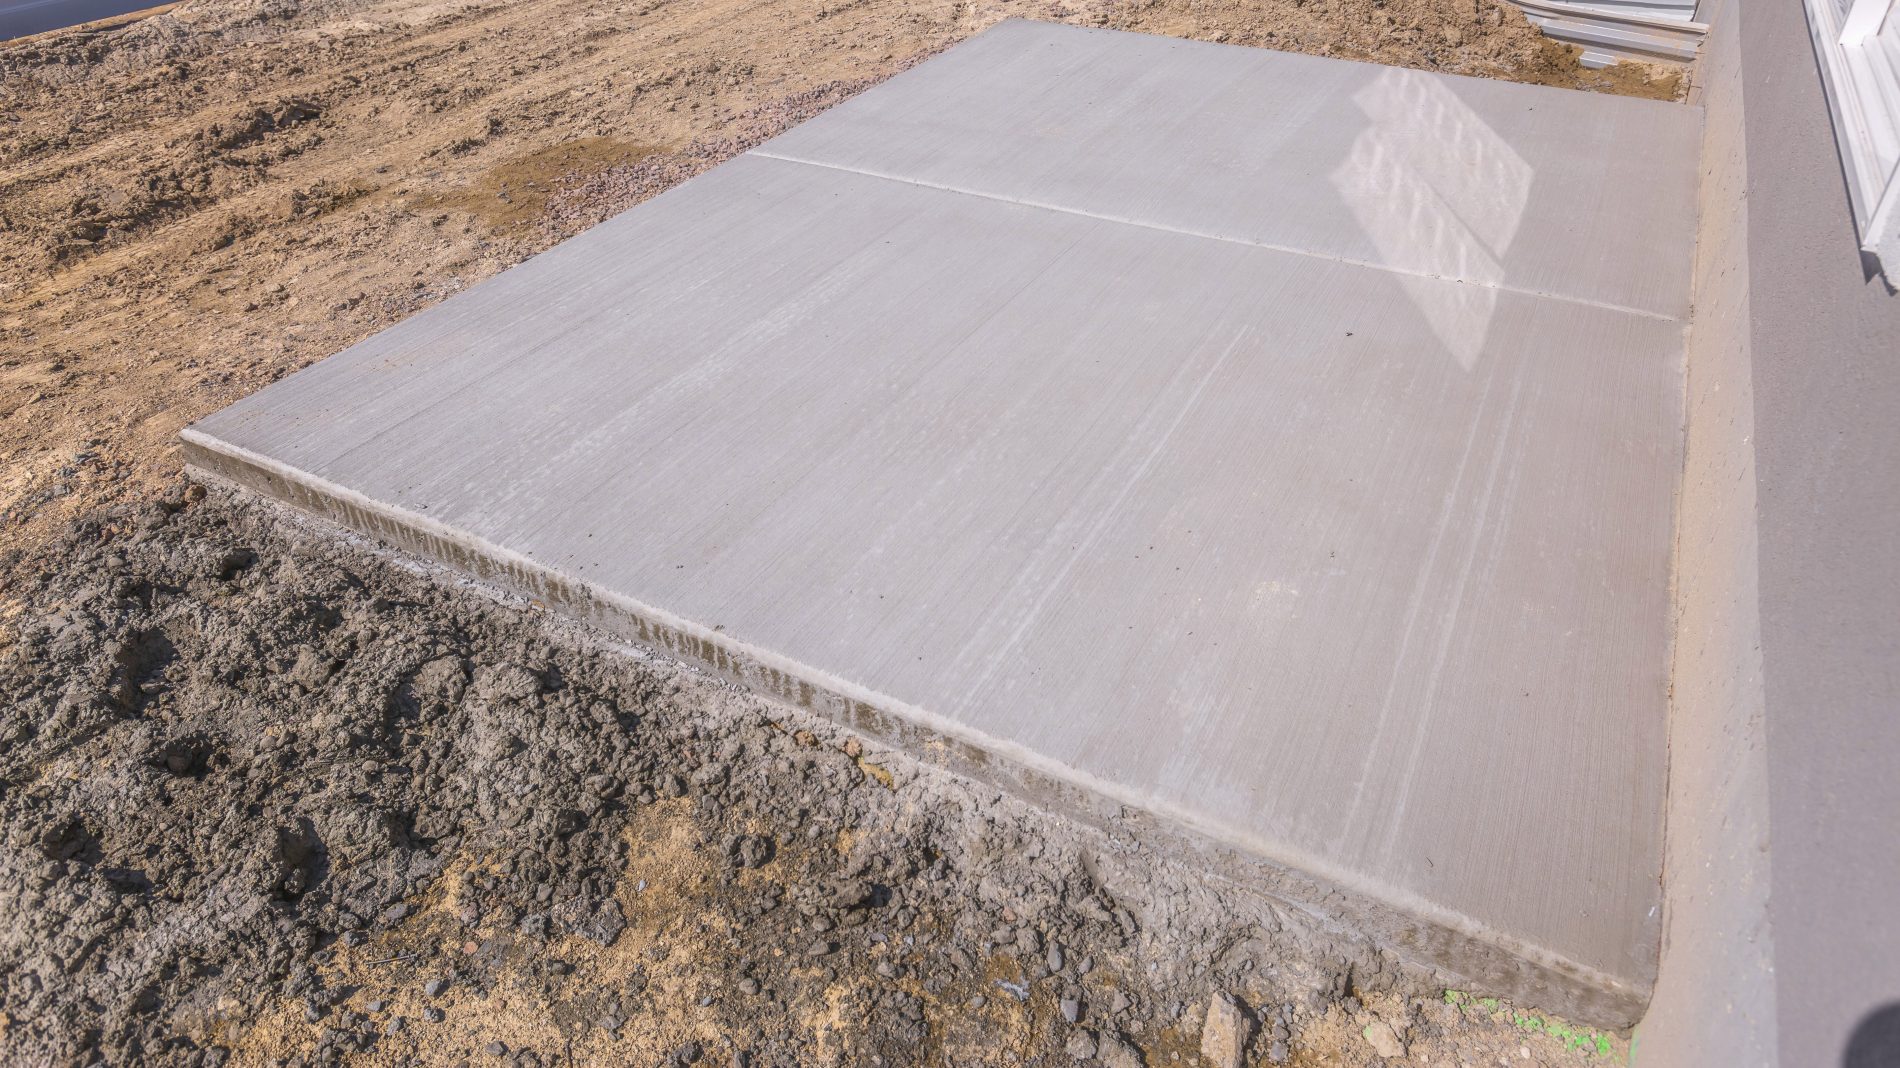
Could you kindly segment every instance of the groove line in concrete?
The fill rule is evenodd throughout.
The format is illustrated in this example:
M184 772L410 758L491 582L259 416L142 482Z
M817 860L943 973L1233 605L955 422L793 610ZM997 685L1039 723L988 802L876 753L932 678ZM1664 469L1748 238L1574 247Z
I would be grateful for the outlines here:
M754 148L748 154L790 163L854 174L988 200L1179 235L1297 255L1409 277L1471 286L1631 315L1662 322L1681 322L1678 317L1635 307L1545 291L1411 270L1380 262L1270 242L1259 241L1105 213L1099 213L1034 199L1008 196L868 169L838 165Z

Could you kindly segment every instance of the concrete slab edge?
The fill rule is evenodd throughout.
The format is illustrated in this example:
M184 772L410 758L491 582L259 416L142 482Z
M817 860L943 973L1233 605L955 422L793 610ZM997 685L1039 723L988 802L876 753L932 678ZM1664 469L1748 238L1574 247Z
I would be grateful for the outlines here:
M422 515L369 499L362 494L187 427L180 434L188 476L266 497L485 582L604 632L698 664L755 693L808 711L941 766L1107 832L1132 835L1140 845L1295 908L1342 937L1363 937L1459 987L1496 994L1594 1027L1631 1027L1644 1013L1652 989L1615 978L1537 945L1506 936L1463 914L1228 827L1210 824L1168 804L770 652L745 645L702 625L568 576Z

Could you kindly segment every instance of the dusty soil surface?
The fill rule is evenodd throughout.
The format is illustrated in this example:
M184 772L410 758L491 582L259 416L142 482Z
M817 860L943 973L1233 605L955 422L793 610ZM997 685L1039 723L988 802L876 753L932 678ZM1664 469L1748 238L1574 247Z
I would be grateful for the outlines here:
M0 1063L30 1065L279 1063L454 1064L1197 1064L1231 1015L1244 1064L1587 1064L1624 1046L1503 1005L1455 995L1296 912L1142 856L1110 832L1079 828L657 661L247 504L189 501L176 474L179 427L684 179L1003 17L1025 15L1599 90L1674 96L1677 79L1632 67L1593 75L1494 0L188 0L148 19L0 44Z
M0 1041L8 1065L177 1064L1106 1065L1580 1065L1622 1060L1623 1042L1456 993L1293 910L1156 858L1116 830L1081 827L712 680L277 511L180 485L160 503L102 511L20 565L24 615L0 662Z

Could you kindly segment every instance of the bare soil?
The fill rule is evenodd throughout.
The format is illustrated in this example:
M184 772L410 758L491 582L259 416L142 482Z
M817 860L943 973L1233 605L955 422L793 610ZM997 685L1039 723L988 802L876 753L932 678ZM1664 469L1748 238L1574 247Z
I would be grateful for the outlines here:
M1301 911L1155 856L1123 828L1081 826L699 674L277 510L180 484L160 502L101 511L20 564L24 609L17 639L0 652L0 1040L7 1065L184 1064L1100 1065L1203 1065L1209 1004L1230 997L1241 1012L1237 1065L1579 1066L1623 1061L1624 1041L1465 995Z
M446 1064L1196 1064L1209 999L1232 995L1249 1023L1246 1064L1588 1064L1625 1048L1505 1005L1443 1000L1437 982L1295 911L1139 855L1110 833L1080 828L694 675L249 503L198 499L177 480L180 427L693 175L1006 16L1163 33L1590 90L1674 97L1679 77L1632 66L1591 73L1495 0L189 0L154 15L0 45L0 841L0 1062L28 1065L283 1063Z

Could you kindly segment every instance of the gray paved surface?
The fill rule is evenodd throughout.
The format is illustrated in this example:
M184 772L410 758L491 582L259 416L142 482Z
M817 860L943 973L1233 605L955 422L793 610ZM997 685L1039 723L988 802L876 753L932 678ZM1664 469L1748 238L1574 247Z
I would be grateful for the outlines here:
M0 41L68 27L152 8L167 0L4 0L0 5Z
M721 168L207 419L185 434L192 462L375 530L422 530L447 557L482 559L531 587L550 574L580 581L608 612L649 621L1148 810L1392 909L1641 1004L1657 955L1672 499L1681 462L1682 359L1699 113L1687 108L1121 34L1008 23Z

